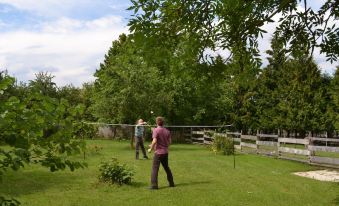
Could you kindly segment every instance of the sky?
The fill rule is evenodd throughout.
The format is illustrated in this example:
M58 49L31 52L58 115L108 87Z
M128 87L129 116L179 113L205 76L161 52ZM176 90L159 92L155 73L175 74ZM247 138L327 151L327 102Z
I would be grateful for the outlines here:
M103 60L105 55L112 44L112 41L118 38L121 33L128 32L127 23L130 15L126 10L130 1L124 0L16 0L0 0L0 70L8 69L9 74L13 75L20 81L27 81L35 78L35 74L41 71L48 71L55 77L54 81L60 86L71 84L77 86L81 86L85 82L94 81L93 74Z
M0 0L0 70L8 70L9 74L14 76L20 81L26 81L34 79L36 73L41 71L48 72L55 76L54 80L58 86L62 86L72 84L76 86L80 86L84 83L94 80L93 74L103 60L105 55L112 44L112 41L117 39L121 33L128 33L128 29L127 24L131 14L127 9L130 4L130 0L18 0ZM269 48L271 35L274 30L275 24L263 25L268 32L260 42L260 49L262 52L262 58L266 57L264 53ZM315 54L316 61L319 65L321 70L326 73L333 73L338 62L332 65L317 51ZM317 9L325 0L310 0L312 8Z

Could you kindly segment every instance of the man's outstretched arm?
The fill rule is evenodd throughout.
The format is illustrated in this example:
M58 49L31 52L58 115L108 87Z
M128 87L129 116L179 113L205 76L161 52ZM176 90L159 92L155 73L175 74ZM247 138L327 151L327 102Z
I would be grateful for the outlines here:
M157 138L153 138L152 143L148 146L151 148L147 151L150 152L153 150L154 150L155 146L157 142Z

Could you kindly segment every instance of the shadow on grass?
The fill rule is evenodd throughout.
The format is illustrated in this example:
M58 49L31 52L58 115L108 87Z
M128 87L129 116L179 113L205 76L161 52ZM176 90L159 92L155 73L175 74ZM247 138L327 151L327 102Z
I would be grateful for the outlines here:
M146 187L149 185L147 183L143 182L133 182L129 185L133 187L140 188Z
M0 193L14 197L18 197L22 195L26 195L33 194L39 192L44 191L51 188L57 188L61 185L65 185L65 189L67 190L68 185L72 184L77 177L70 174L62 171L53 173L47 170L45 171L25 171L9 172L3 179L0 189Z
M158 190L159 189L160 190L168 188L172 188L183 187L196 185L209 184L212 182L208 181L199 181L197 182L191 182L181 183L175 184L175 187L163 186L159 186ZM135 185L136 184L136 187L144 187L148 188L151 186L145 183L138 182L138 183L132 183L132 185Z
M335 205L339 206L339 194L333 201L334 205ZM336 183L337 187L339 187L339 183Z
M333 200L333 203L338 206L339 206L339 196Z
M176 187L183 187L197 185L209 184L212 182L208 181L198 181L194 182L188 182L180 183L176 184Z
M334 205L339 206L339 194L337 194L337 196L330 202ZM335 182L334 184L336 185L336 188L339 188L339 182Z

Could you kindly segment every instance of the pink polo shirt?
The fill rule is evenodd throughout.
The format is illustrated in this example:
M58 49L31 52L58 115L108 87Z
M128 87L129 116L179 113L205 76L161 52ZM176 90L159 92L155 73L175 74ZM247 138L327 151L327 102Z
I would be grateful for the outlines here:
M152 138L156 138L157 140L156 146L155 149L155 153L158 154L167 154L168 152L168 148L171 142L171 138L170 131L163 127L159 126L153 130L153 133Z

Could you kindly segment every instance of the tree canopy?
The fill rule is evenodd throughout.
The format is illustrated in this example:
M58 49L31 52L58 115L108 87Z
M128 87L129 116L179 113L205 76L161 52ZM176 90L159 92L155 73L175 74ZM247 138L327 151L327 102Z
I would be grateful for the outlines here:
M321 74L319 69L313 60L314 51L318 49L325 54L329 62L336 62L339 55L339 28L337 23L339 3L333 0L326 0L318 11L309 6L310 2L306 0L289 0L279 1L273 0L261 1L231 0L223 1L217 0L199 1L189 0L185 1L153 0L133 0L130 9L135 13L129 22L130 30L134 45L140 49L147 62L163 65L168 68L176 62L181 62L179 68L184 68L187 73L194 73L196 69L191 66L193 61L199 64L213 65L215 58L209 51L223 50L230 52L230 57L220 59L223 65L223 71L218 71L225 80L216 83L222 88L221 99L226 100L223 108L224 120L231 122L237 129L281 129L296 130L302 133L308 130L330 130L337 124L335 118L328 113L335 113L333 91L333 81L331 77ZM258 40L266 33L263 26L274 22L276 26L272 40L272 50L268 51L270 64L262 68L262 58L258 49ZM201 73L204 77L207 73Z
M339 15L339 5L338 1L332 0L327 0L318 11L313 10L309 5L307 0L268 0L264 1L258 0L249 1L245 0L228 0L224 1L216 0L199 1L193 0L182 1L178 0L132 0L132 5L129 9L134 11L134 17L130 19L129 25L137 43L142 46L147 53L156 50L160 55L175 51L178 44L185 44L187 47L185 54L192 53L197 53L202 57L203 52L208 48L214 49L219 48L228 50L235 54L240 52L244 55L249 54L255 60L260 62L258 47L258 39L265 31L262 26L268 23L274 22L274 17L279 16L278 25L275 32L279 41L285 45L286 51L294 54L307 52L311 57L315 48L319 48L321 52L326 54L328 60L332 62L337 60L339 53L339 29L337 24L328 24L332 20L338 19ZM298 3L303 2L303 9Z
M197 59L192 59L190 65L186 65L181 62L172 61L167 63L165 67L154 62L147 61L142 52L133 42L131 36L121 35L118 41L114 41L112 46L105 58L104 62L96 72L95 75L97 78L95 84L92 109L96 117L102 120L107 121L127 123L132 123L139 118L151 119L158 115L166 116L169 122L181 124L217 122L223 118L222 113L221 97L222 95L220 82L224 80L225 75L224 70L225 66L220 59L213 64L200 63Z

